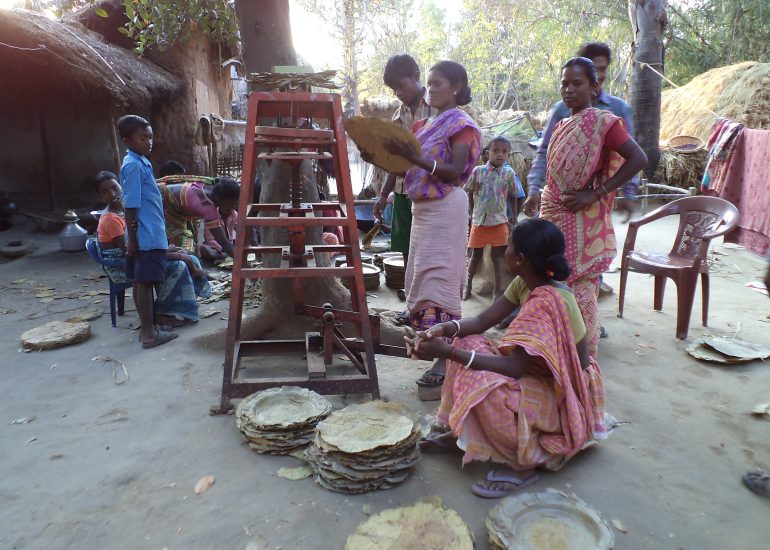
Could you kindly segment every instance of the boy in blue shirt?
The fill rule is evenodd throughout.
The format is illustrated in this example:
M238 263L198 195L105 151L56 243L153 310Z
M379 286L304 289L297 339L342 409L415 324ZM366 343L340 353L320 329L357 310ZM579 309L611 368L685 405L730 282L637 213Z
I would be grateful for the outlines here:
M118 120L117 127L122 141L128 150L123 162L120 173L127 230L126 275L134 281L133 297L141 323L140 338L143 348L151 348L165 343L177 337L177 334L156 329L154 324L153 299L154 284L162 282L166 276L168 243L166 237L162 198L154 177L151 163L147 157L152 152L153 134L149 121L135 115L127 115Z

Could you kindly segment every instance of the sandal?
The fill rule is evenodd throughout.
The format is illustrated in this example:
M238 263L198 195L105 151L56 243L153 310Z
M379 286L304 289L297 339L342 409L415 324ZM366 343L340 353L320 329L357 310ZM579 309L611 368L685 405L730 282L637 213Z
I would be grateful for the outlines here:
M418 396L421 401L437 401L441 399L441 390L444 382L445 376L444 374L432 373L427 370L416 382L418 389ZM439 381L437 382L430 382L426 380L426 376L436 377Z
M540 477L538 473L533 473L528 477L524 479L512 472L508 472L496 470L490 470L487 475L485 480L476 482L473 484L471 489L473 493L484 498L501 498L510 495L523 488L538 481ZM486 487L485 482L501 483L505 483L514 487L507 489Z
M411 317L409 311L406 311L398 313L394 316L394 320L397 324L409 326L411 323Z
M160 325L165 330L168 328L176 328L181 326L185 324L186 320L174 316L164 315L159 315L156 321L156 325Z
M420 450L424 452L463 452L456 444L456 441L449 432L431 432L419 441Z
M142 342L143 349L147 349L162 345L178 337L178 333L166 332L161 330L157 330L155 339L151 342Z
M745 486L758 495L766 498L770 498L770 473L760 469L749 471L742 478Z

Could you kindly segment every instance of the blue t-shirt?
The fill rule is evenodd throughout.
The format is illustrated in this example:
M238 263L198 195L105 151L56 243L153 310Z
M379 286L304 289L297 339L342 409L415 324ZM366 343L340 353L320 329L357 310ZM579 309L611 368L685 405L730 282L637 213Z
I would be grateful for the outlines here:
M154 177L151 163L147 158L129 150L124 158L120 173L120 178L123 191L124 208L137 208L136 216L138 221L137 238L138 249L144 251L158 249L167 250L168 242L166 236L162 197Z

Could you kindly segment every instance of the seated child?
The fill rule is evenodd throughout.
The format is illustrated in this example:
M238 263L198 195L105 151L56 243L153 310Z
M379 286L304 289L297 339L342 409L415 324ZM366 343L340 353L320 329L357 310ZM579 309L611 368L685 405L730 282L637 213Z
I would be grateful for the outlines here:
M495 277L493 299L499 298L501 293L503 258L507 245L509 233L509 224L515 224L518 216L517 198L525 196L514 170L507 162L511 148L511 142L503 136L496 136L488 145L488 162L475 168L465 186L469 196L469 211L472 215L469 242L470 261L464 299L468 299L471 295L473 278L480 262L486 245L492 245L492 259ZM511 212L510 216L506 213L509 207Z
M122 197L122 189L114 172L102 171L96 175L96 187L101 199L107 206L100 216L97 231L97 235L103 257L124 257L126 250L126 225ZM179 260L184 262L193 277L206 277L207 273L196 264L183 249L171 245L168 250L167 258L171 260ZM126 282L125 271L117 268L112 268L115 276L108 270L110 278L115 282Z

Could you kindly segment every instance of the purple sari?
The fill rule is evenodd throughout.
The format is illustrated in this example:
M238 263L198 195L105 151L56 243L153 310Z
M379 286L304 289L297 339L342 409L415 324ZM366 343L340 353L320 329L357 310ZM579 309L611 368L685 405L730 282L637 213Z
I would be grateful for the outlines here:
M422 153L426 158L443 163L449 162L451 155L451 147L450 138L469 126L474 130L475 138L470 145L469 155L459 181L463 183L467 180L475 166L481 147L481 131L477 124L464 112L457 107L446 111L427 121L424 126L417 131L415 135L422 147ZM446 183L431 175L429 171L413 165L405 175L405 190L412 201L443 198L455 187L456 182Z

